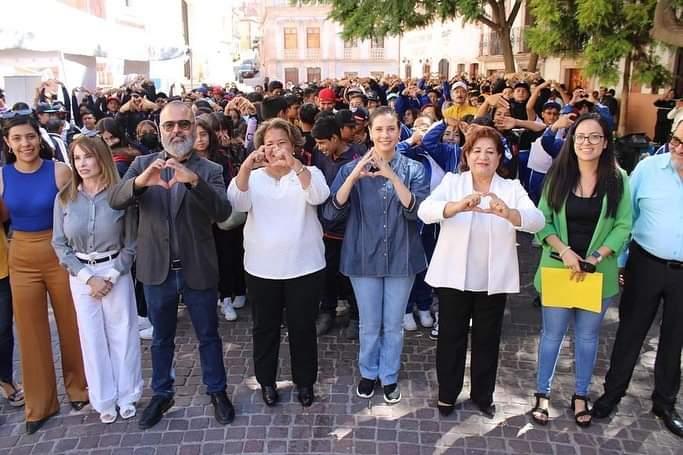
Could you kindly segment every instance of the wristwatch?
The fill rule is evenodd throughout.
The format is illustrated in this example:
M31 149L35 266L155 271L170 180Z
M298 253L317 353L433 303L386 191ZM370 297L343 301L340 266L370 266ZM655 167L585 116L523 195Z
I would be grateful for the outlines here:
M597 263L599 263L603 260L603 256L596 250L590 255L597 260Z

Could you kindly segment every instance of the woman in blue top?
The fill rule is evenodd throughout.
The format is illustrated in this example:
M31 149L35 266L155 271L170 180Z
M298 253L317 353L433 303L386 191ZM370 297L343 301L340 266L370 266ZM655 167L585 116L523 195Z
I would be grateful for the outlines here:
M417 208L428 193L429 183L426 178L423 165L395 152L400 133L398 115L389 107L377 107L369 117L370 134L375 146L366 155L343 166L332 184L330 197L323 210L323 216L328 222L346 219L346 227L341 256L340 272L349 276L358 302L360 322L360 342L359 365L362 377L357 388L357 396L364 398L372 398L377 378L383 386L384 400L388 403L397 403L402 397L397 383L403 341L402 320L415 275L426 269L426 259L417 229Z
M59 189L69 181L71 174L68 165L43 158L47 146L41 139L38 123L31 117L23 116L9 119L3 127L4 140L9 149L8 164L1 169L0 193L9 212L10 222L13 232L9 250L9 269L15 319L21 351L22 377L24 382L26 429L28 434L34 433L52 416L59 411L48 309L48 293L58 329L64 385L73 408L79 410L88 402L87 391L75 312L67 273L60 265L51 244L54 200Z

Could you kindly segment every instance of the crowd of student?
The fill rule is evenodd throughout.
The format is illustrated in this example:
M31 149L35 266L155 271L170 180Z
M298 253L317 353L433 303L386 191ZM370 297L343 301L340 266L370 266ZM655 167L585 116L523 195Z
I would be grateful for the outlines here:
M542 251L534 285L540 294L542 321L532 419L541 426L548 422L548 403L560 348L570 322L574 325L575 391L570 403L578 426L609 416L626 392L640 349L661 303L663 310L653 392L653 411L675 435L683 436L683 423L675 408L679 390L683 303L683 122L674 123L665 137L667 152L643 160L629 176L619 167L613 134L617 105L613 95L577 89L568 95L562 85L535 75L520 74L475 81L454 80L347 79L294 88L275 80L247 95L232 87L203 87L166 96L142 77L115 91L68 90L57 81L40 87L34 108L22 103L2 108L4 163L0 177L0 216L12 241L0 236L0 390L13 405L25 407L27 433L35 432L59 410L46 295L54 311L67 396L75 410L90 403L105 424L134 417L143 388L138 323L141 315L152 322L143 335L151 338L153 396L139 419L140 428L152 428L174 404L173 367L178 301L185 303L197 337L203 380L219 423L229 424L236 414L228 396L217 312L232 321L247 301L252 310L254 371L267 406L278 404L277 367L283 321L287 327L293 379L302 406L313 405L318 371L317 338L333 329L339 299L347 301L350 317L344 336L359 340L357 396L370 399L379 384L386 403L401 401L399 381L404 330L416 330L418 321L437 341L438 410L450 415L463 389L468 340L471 345L471 399L486 416L493 416L499 345L507 294L519 293L518 231L533 234ZM541 276L543 269L568 269L577 283L596 271L602 274L601 304L597 310L545 306ZM591 409L588 397L603 316L620 293L619 324L604 392ZM20 341L23 389L13 380L13 323Z

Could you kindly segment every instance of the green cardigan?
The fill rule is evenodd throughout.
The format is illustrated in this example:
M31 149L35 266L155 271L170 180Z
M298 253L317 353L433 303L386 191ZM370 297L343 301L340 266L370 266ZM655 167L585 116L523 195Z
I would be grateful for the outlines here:
M588 250L589 254L603 246L610 248L614 253L597 264L597 272L603 273L603 299L614 296L619 293L617 260L620 253L625 246L630 236L632 224L632 212L631 199L628 178L625 172L621 171L624 190L618 205L615 217L606 217L607 203L607 197L603 198L601 213ZM555 212L549 207L545 192L544 192L538 206L546 218L546 226L535 235L542 244L543 249L538 269L535 276L534 284L537 291L541 291L541 267L564 268L563 262L552 259L550 255L553 250L545 241L547 237L553 234L557 235L563 243L568 244L568 230L565 210L566 201L559 212Z

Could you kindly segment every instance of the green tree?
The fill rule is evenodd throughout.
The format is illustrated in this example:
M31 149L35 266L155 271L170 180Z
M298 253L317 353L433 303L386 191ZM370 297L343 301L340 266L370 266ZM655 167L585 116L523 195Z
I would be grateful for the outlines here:
M529 0L529 5L536 20L527 35L531 49L543 56L579 56L585 62L584 73L590 77L597 77L606 84L616 84L622 74L622 94L618 134L625 132L630 87L633 80L658 86L668 82L672 74L660 64L655 50L659 44L651 37L657 0Z
M479 22L491 28L497 35L500 41L506 72L515 72L515 64L510 32L524 0L515 0L507 11L505 0L293 0L293 3L328 3L333 7L329 18L343 25L343 38L348 39L366 39L379 37L400 35L407 31L427 26L436 21L460 18L467 22Z

